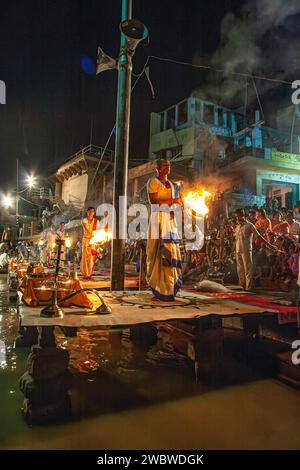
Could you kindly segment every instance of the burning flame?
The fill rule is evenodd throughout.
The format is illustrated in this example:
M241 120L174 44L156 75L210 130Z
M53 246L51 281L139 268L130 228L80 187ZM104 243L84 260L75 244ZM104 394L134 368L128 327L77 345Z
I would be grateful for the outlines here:
M202 189L198 190L194 190L189 192L184 196L183 197L184 204L188 207L193 211L199 216L204 216L208 214L209 210L208 206L206 204L206 200L212 196L212 194L204 189L203 187Z
M72 247L71 246L71 241L70 237L66 237L65 242L65 246L68 248Z
M98 229L100 230L95 230L93 233L93 235L89 243L90 245L95 244L103 244L111 240L112 238L112 233L103 229Z

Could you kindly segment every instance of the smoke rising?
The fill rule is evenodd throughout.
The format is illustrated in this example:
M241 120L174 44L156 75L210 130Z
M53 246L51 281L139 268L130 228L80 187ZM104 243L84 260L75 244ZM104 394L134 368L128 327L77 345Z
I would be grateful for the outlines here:
M257 99L252 79L248 79L246 84L246 78L233 76L233 72L245 72L250 74L270 77L290 81L300 78L300 66L299 62L300 46L300 33L298 25L300 10L300 0L247 0L237 13L228 12L221 22L219 47L210 58L197 56L194 59L194 63L199 65L208 63L214 68L223 69L224 73L209 72L204 87L195 91L196 95L204 96L225 105L233 101L242 105L246 85L248 92L248 103ZM260 95L279 84L257 79L255 82Z

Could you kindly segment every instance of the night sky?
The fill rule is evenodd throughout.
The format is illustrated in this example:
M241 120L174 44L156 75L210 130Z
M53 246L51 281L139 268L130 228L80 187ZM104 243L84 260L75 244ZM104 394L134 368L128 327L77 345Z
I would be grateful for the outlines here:
M0 16L0 79L7 83L7 105L0 105L0 152L2 167L0 175L0 189L5 191L11 187L15 172L15 159L18 158L25 169L46 173L48 166L63 160L90 142L91 121L93 121L93 144L104 146L115 120L117 71L108 71L97 76L87 74L82 69L81 60L84 55L95 59L99 44L109 56L118 57L120 37L118 26L120 21L121 0L2 0ZM239 0L133 0L133 16L146 23L150 34L150 46L138 45L134 59L134 72L139 73L149 55L203 63L219 61L226 65L226 52L218 59L216 52L220 47L221 35L225 15L239 13L243 2ZM215 84L220 78L219 74L209 75L206 71L154 61L150 61L150 72L156 95L154 100L145 77L141 78L132 96L130 159L147 159L150 112L161 110L186 97L194 90L203 87L204 93L209 80ZM276 27L276 35L282 34L285 39L295 35L290 17ZM255 57L249 67L255 71L257 65L262 69L266 66ZM243 58L234 67L244 68ZM274 90L265 89L263 93L274 95ZM271 76L274 70L262 70ZM300 13L295 6L291 14ZM260 37L261 44L266 40ZM110 148L115 146L111 141ZM270 0L260 0L266 3Z

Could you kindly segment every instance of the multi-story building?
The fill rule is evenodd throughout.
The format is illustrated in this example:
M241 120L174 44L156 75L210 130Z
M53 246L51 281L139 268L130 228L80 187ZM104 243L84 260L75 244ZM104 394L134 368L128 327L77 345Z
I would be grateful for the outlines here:
M58 167L51 175L50 180L54 186L54 200L56 204L73 208L73 211L81 214L88 204L92 204L96 201L99 202L112 200L113 152L94 145L90 145L85 147L70 157Z
M159 113L151 113L149 156L149 160L164 157L170 158L175 165L181 164L185 161L201 179L213 176L226 182L227 189L234 193L240 204L248 205L254 203L261 205L276 197L282 206L292 207L299 199L300 181L300 152L299 148L300 134L300 118L297 120L298 111L290 108L279 110L277 117L277 129L267 127L261 117L259 111L255 111L252 116L245 112L243 108L229 109L193 96Z

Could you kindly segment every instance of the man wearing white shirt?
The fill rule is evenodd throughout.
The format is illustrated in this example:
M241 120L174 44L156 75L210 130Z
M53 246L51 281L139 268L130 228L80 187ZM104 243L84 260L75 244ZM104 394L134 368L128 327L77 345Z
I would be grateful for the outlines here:
M244 210L240 208L235 211L235 215L237 224L234 232L236 249L236 258L237 272L240 286L242 286L244 290L249 291L253 290L253 261L252 252L253 242L255 238L259 238L268 247L272 249L276 248L272 245L260 234L252 223L246 219Z
M8 249L4 249L6 250L0 255L0 271L3 271L8 269L8 265L9 265L10 258L8 254Z
M300 221L300 201L297 201L297 202L293 210L293 214L294 218L296 221Z
M295 219L293 212L289 212L287 216L287 222L289 223L290 227L290 234L297 238L297 240L299 240L300 234L300 223L296 220Z

